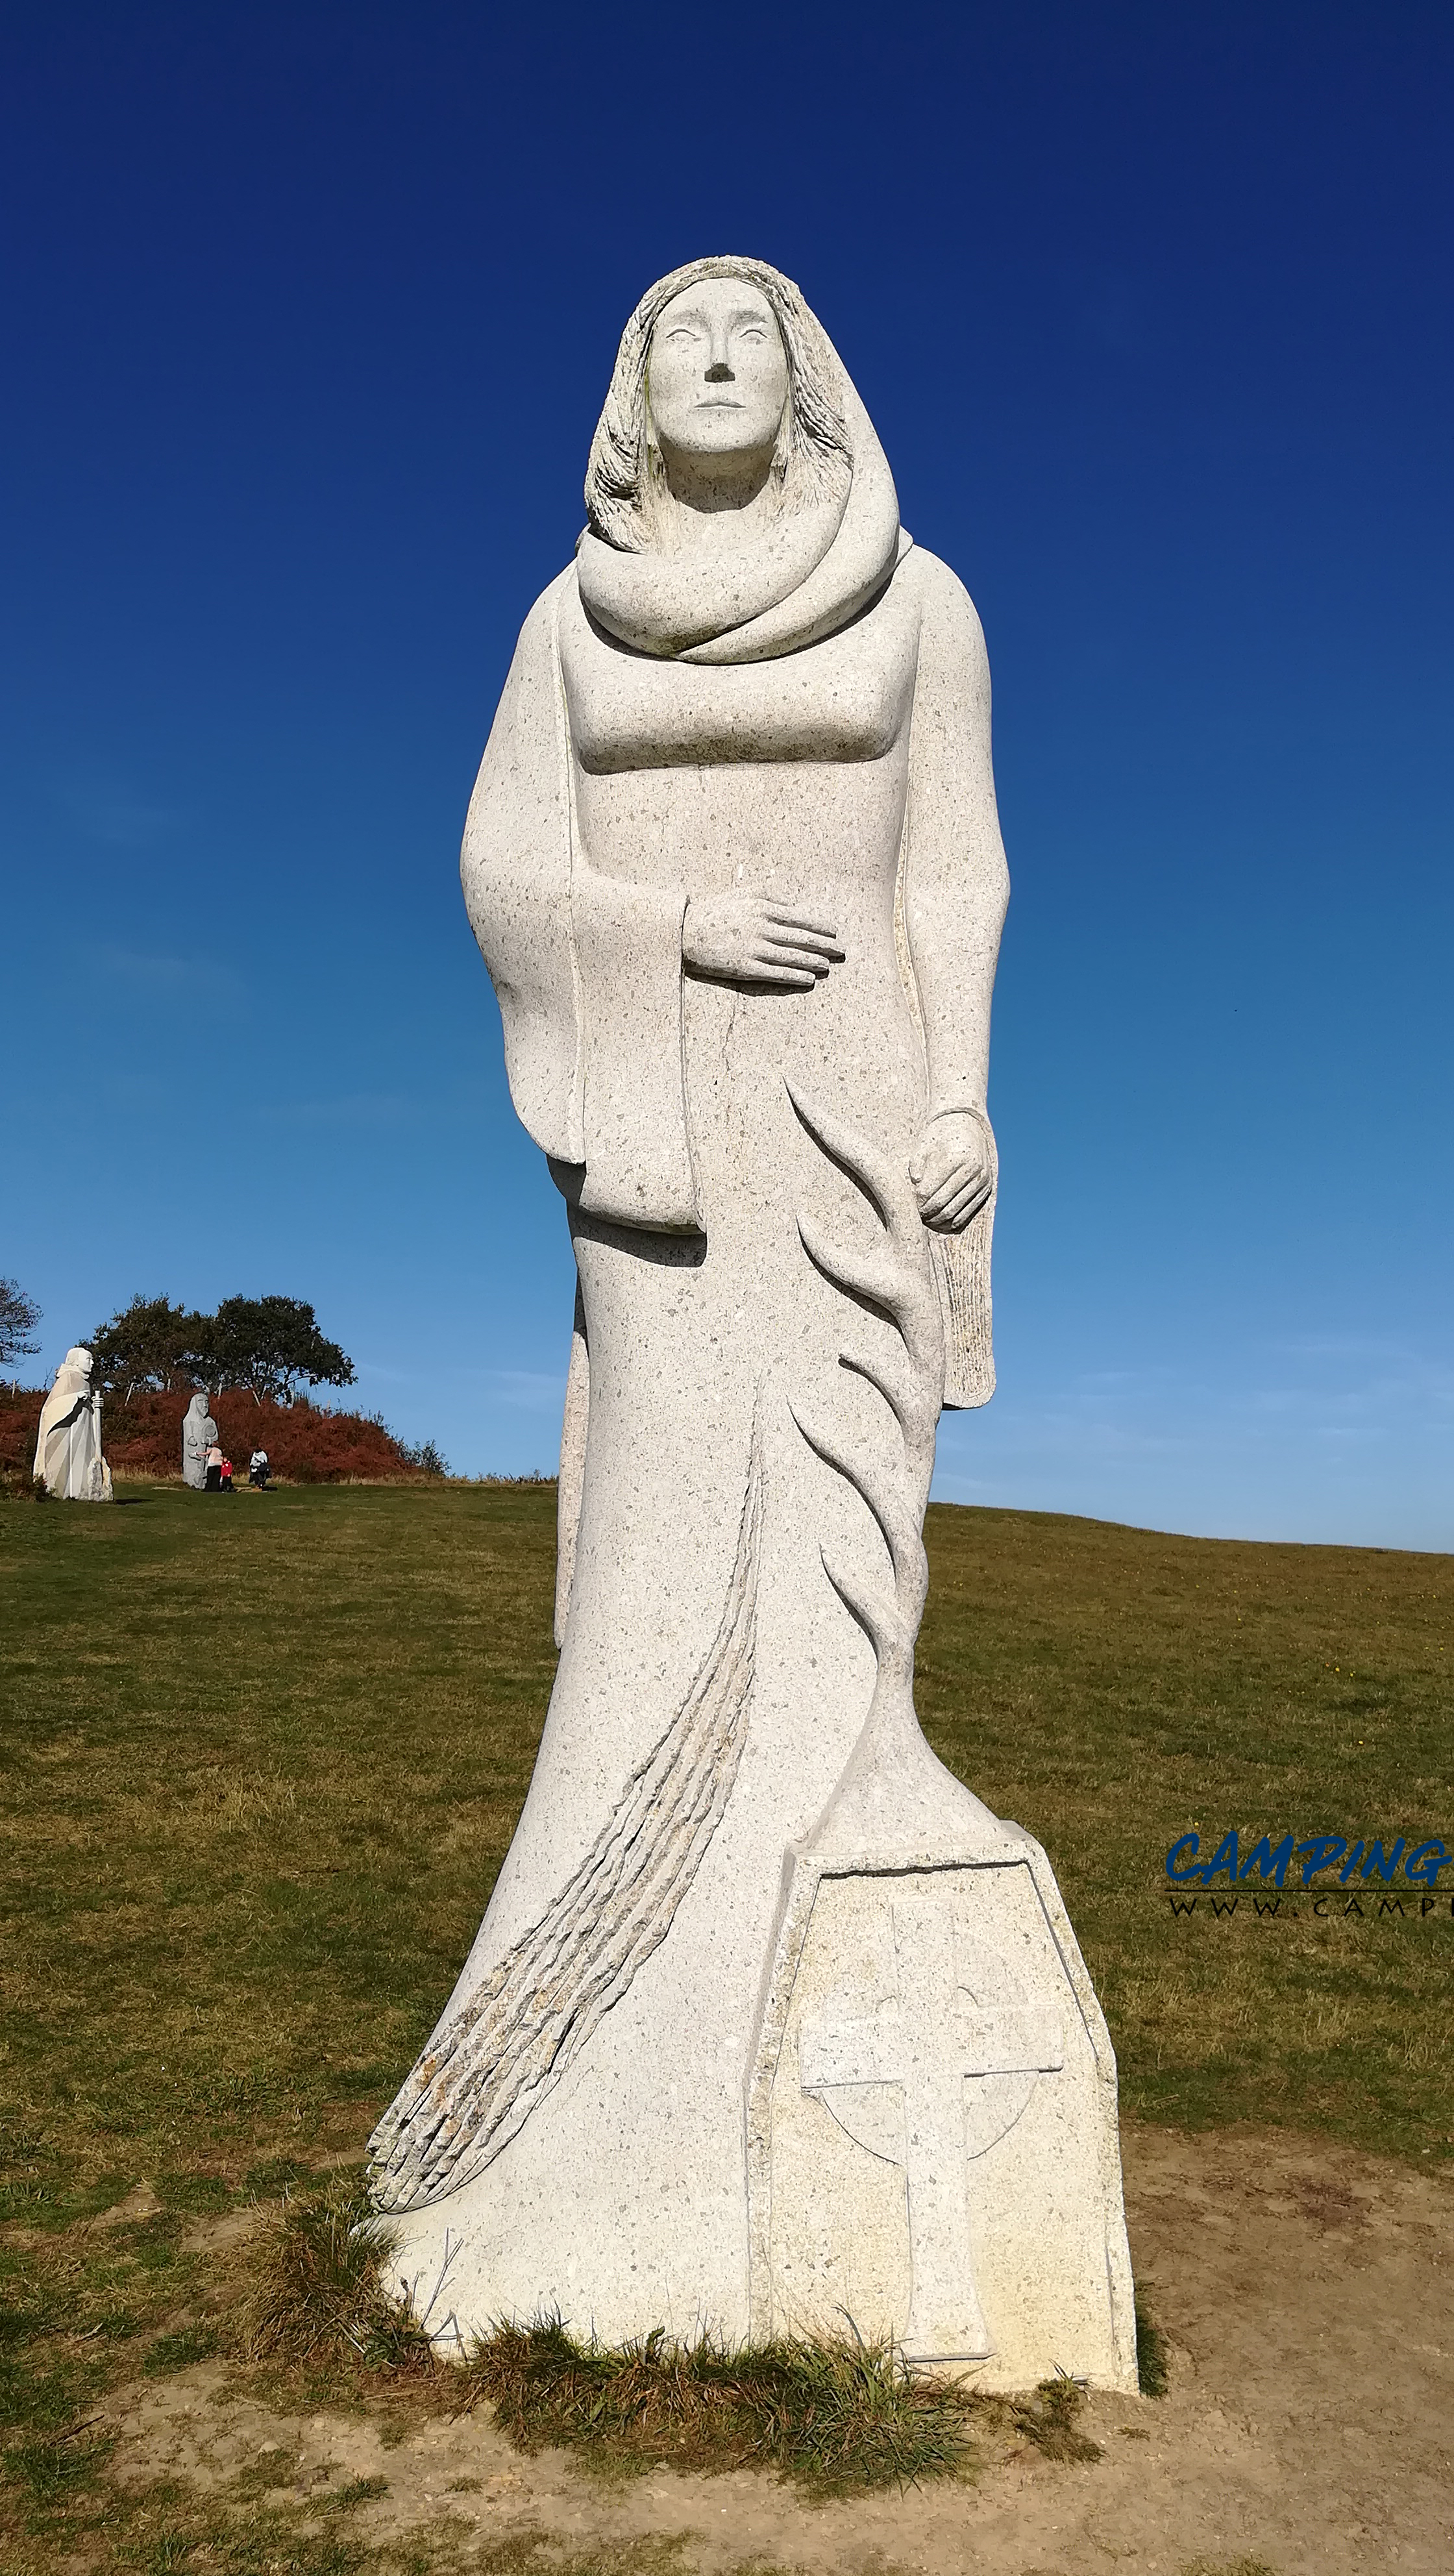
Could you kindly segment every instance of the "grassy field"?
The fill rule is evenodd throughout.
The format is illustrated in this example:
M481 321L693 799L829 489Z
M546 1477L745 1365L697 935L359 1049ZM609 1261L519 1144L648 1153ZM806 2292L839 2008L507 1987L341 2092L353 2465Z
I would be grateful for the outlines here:
M199 2296L188 2226L360 2146L430 2026L476 1928L526 1788L552 1675L553 1489L285 1489L220 1504L145 1485L108 1512L14 1503L0 1508L0 1735L6 1851L3 1939L0 2405L32 2517L60 2511L89 2454L66 2430L117 2371L180 2366L225 2331ZM928 1531L934 1579L920 1658L920 1713L937 1750L986 1800L1045 1841L1109 2016L1129 2115L1179 2125L1279 2123L1401 2156L1452 2153L1454 2099L1446 2032L1454 1933L1449 1890L1425 1918L1406 1884L1403 1916L1378 1913L1382 1885L1338 1891L1324 1919L1289 1889L1278 1915L1171 1915L1162 1858L1177 1833L1330 1833L1454 1837L1448 1662L1454 1647L1454 1558L1188 1541L1055 1517L934 1509Z

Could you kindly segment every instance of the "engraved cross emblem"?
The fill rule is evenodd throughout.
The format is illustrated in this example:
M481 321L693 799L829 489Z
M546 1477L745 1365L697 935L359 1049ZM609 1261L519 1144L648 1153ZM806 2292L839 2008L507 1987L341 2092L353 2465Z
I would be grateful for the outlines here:
M967 2079L1021 2078L1020 2083L988 2082L973 2106L973 2153L984 2153L1020 2116L1038 2075L1063 2066L1062 2030L1055 2011L1009 1999L1020 1989L1008 1965L973 1942L959 1942L951 1900L933 1895L904 1895L891 1905L897 1989L865 2017L840 2018L828 2012L802 2026L799 2039L799 2080L859 2143L905 2167L912 2287L903 2350L917 2360L985 2358L993 2351L974 2278L968 2204ZM888 2121L882 2094L864 2093L867 2088L893 2087Z

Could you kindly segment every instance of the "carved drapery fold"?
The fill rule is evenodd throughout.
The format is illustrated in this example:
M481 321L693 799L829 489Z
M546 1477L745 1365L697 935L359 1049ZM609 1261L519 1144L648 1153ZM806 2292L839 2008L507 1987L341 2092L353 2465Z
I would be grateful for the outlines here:
M672 1232L699 1231L699 1211L690 1150L683 1055L682 930L686 893L603 876L583 865L578 855L573 873L572 918L581 1009L582 1117L585 1171L579 1202L582 1213L620 1224Z
M575 1870L539 1920L462 2002L449 2008L370 2143L372 2203L383 2214L416 2210L476 2179L520 2130L665 1938L720 1822L741 1761L754 1664L762 1503L761 1440L755 1431L733 1571L717 1636L690 1690Z

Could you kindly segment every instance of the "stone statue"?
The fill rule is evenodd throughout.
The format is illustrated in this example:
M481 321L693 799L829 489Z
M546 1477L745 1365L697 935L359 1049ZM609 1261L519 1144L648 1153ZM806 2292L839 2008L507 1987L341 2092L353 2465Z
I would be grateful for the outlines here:
M792 284L760 261L716 257L663 278L628 322L588 465L588 531L526 620L470 805L461 866L469 912L501 1006L512 1100L565 1198L579 1279L561 1458L557 1677L530 1794L479 1935L439 2026L372 2142L374 2203L395 2222L394 2274L441 2341L548 2309L610 2340L662 2326L675 2333L894 2332L913 2357L954 2359L1000 2387L1066 2371L1136 2385L1110 2042L1043 1851L964 1789L928 1750L913 1710L913 1654L928 1578L921 1534L941 1405L978 1406L991 1393L989 1258L997 1163L985 1102L991 992L1007 884L991 771L989 673L977 614L955 574L901 531L890 468L842 362Z
M207 1451L218 1441L218 1427L209 1410L207 1390L199 1390L190 1401L181 1426L183 1479L188 1486L200 1491L204 1489Z
M41 1411L33 1474L56 1498L112 1501L112 1477L101 1450L101 1396L92 1390L93 1356L89 1349L77 1345L68 1351Z

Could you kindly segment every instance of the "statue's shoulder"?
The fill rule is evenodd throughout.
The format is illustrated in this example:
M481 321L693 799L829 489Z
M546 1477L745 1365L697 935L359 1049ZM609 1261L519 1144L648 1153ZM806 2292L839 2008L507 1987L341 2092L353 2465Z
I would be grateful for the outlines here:
M540 595L531 614L551 614L558 606L579 600L576 560L573 556L571 562L559 572Z
M970 625L977 634L983 631L972 599L960 577L938 556L915 541L903 559L895 576L896 583L906 581L928 616L948 624Z
M908 577L919 609L920 627L919 664L921 678L935 672L957 687L968 684L977 689L988 682L988 656L982 625L970 594L958 575L938 557L915 543L901 563L895 576L895 584Z
M557 574L535 600L520 630L521 647L549 636L555 628L561 613L577 596L576 567L573 561Z
M517 722L528 708L546 699L554 703L554 665L562 611L576 596L575 566L573 562L550 582L533 604L520 628L502 690L496 717Z

